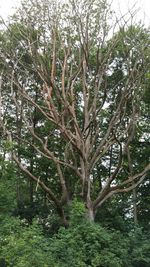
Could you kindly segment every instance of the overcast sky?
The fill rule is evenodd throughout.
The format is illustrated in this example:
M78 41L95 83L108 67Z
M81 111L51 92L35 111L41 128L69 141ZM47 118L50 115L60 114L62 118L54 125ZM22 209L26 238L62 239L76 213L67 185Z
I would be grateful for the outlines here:
M140 10L138 13L138 19L141 19L146 25L146 26L150 25L150 0L113 0L113 4L112 5L114 10L118 13L120 13L120 10L122 14L123 14L127 12L127 10L131 9L134 5L135 3L135 8ZM5 18L9 15L13 13L14 9L13 7L17 7L20 1L21 0L0 0L0 15L4 17ZM110 1L112 0L108 0Z

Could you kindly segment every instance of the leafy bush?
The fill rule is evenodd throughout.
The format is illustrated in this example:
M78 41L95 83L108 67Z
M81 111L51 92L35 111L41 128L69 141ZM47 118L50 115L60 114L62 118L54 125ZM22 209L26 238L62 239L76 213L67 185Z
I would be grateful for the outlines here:
M60 266L67 267L71 266L74 267L78 266L79 267L87 267L85 266L94 267L120 267L127 266L128 252L128 240L122 236L119 232L115 232L109 231L101 227L100 225L87 222L71 227L68 229L61 228L58 234L53 237L49 242L53 245L50 247L50 251L54 258L56 262L60 263Z
M42 234L42 232L39 226L35 223L34 222L32 226L25 225L25 221L21 221L17 219L10 218L5 221L5 225L3 225L3 234L1 237L1 262L4 261L6 262L6 266L21 267L27 267L31 266L38 267L47 267L52 265L50 264L49 266L49 262L53 262L48 251L48 244L47 240Z
M150 250L149 237L144 234L141 229L132 230L130 234L126 233L126 236L119 231L113 230L109 230L96 223L90 223L85 217L85 209L80 202L75 201L70 212L70 227L66 229L62 227L59 229L58 233L53 235L53 237L44 236L42 229L34 220L33 225L28 225L25 220L21 220L13 217L0 217L1 228L0 229L0 252L1 256L0 261L0 266L17 267L28 267L32 266L37 267L114 267L150 267Z
M130 250L132 266L135 267L149 267L150 265L150 234L148 233L144 233L143 234L142 229L138 228L134 230L136 231L130 233L130 237L131 251Z

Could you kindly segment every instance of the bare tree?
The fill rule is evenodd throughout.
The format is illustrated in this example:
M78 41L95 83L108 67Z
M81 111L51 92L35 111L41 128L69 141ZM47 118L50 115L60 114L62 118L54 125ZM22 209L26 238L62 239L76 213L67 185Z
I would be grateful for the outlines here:
M139 26L125 24L115 34L115 25L112 37L109 33L110 29L109 21L111 14L105 1L93 1L89 0L79 1L70 0L66 3L36 0L28 3L24 2L13 21L3 33L4 39L10 37L10 43L14 42L17 47L9 47L8 42L1 50L1 60L3 66L1 92L1 107L3 111L1 115L1 124L4 135L8 137L10 141L15 143L19 141L32 147L38 157L44 158L55 164L56 172L59 178L58 184L61 188L59 196L51 186L51 180L44 182L41 177L36 175L25 158L19 158L14 147L12 154L13 159L22 171L34 181L45 191L50 202L53 202L63 222L67 225L64 209L64 204L69 204L72 198L76 196L81 198L87 209L87 213L90 220L94 220L97 209L108 199L115 194L121 192L127 192L137 187L143 180L150 167L149 163L142 171L137 172L135 166L130 166L131 162L129 152L129 147L136 133L137 124L140 119L140 103L143 93L143 82L149 60L147 56L148 42L148 34ZM39 124L39 128L46 124L50 126L48 133L44 134L36 129L33 114L34 109L43 119ZM98 187L94 174L96 169L103 164L107 170L107 175L101 176L101 187ZM12 110L16 108L22 121L22 135L17 133L15 126L16 120ZM11 99L11 105L13 125L13 130L9 125L6 114L10 113L7 102L8 94ZM65 174L66 169L74 174L75 182L71 188L68 184L68 178ZM124 159L128 159L130 171L126 173L124 166ZM62 144L61 150L52 147L55 138L57 143Z

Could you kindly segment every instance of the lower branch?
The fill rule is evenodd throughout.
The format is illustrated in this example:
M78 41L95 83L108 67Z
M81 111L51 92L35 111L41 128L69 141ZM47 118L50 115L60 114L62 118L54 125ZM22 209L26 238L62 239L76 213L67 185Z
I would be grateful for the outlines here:
M49 187L46 186L45 183L44 183L34 175L25 167L23 165L19 160L13 152L12 157L13 159L21 170L26 174L33 180L42 188L45 193L46 191L49 201L52 201L55 205L58 213L63 222L66 228L68 225L68 223L65 217L65 216L62 206L60 202Z

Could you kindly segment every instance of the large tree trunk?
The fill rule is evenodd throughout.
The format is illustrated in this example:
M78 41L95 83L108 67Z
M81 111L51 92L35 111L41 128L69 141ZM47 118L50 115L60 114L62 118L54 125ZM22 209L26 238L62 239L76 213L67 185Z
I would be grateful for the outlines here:
M90 222L94 222L95 216L94 211L92 207L90 207L89 209L88 207L87 216L87 217Z

